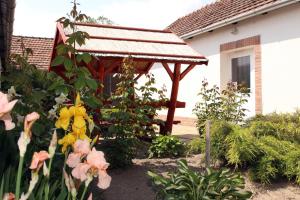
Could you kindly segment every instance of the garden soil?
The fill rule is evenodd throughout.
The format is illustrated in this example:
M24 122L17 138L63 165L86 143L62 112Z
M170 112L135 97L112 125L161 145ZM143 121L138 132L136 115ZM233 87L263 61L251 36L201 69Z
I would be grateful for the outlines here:
M160 173L165 173L169 171L174 171L176 168L176 159L135 159L133 166L123 170L112 170L108 172L112 177L111 187L105 191L99 191L95 189L93 192L95 200L155 200L155 192L151 186L151 181L147 175L147 171L149 170ZM246 189L253 192L252 200L300 200L300 187L286 181L282 181L278 183L273 183L269 186L264 186L260 184L251 182L246 178ZM186 158L189 164L194 170L203 170L203 155L195 155Z

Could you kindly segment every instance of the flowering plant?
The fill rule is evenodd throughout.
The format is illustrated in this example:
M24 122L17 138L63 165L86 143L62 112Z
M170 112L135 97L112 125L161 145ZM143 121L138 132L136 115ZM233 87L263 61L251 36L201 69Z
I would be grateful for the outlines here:
M3 186L6 180L2 179L0 189L0 198L7 200L26 200L30 198L43 199L48 200L53 198L53 194L50 195L51 188L50 177L52 167L58 143L62 145L61 149L66 158L63 168L61 191L56 194L62 199L82 200L85 199L87 188L94 177L98 177L98 182L97 186L102 189L108 188L111 182L111 178L106 171L109 165L104 158L104 153L96 150L93 146L97 138L93 142L87 135L87 123L90 134L92 132L94 125L92 118L89 117L78 94L74 105L62 106L59 110L59 116L55 124L56 128L65 130L66 134L62 139L58 140L57 133L55 129L47 151L43 150L34 153L29 168L31 172L31 179L26 193L22 184L21 186L25 155L27 151L27 147L34 138L32 136L32 126L40 117L39 113L33 112L27 115L24 120L24 127L21 133L18 141L19 155L20 156L14 193L11 191L4 191ZM10 130L14 127L11 117L4 116L10 116L10 112L13 108L17 100L9 102L6 94L0 92L0 120L4 120L5 129ZM67 193L64 195L64 185L67 189ZM88 197L92 200L92 194ZM60 105L64 105L62 101ZM84 189L81 190L81 185ZM55 199L57 198L54 193ZM80 194L78 191L82 191Z

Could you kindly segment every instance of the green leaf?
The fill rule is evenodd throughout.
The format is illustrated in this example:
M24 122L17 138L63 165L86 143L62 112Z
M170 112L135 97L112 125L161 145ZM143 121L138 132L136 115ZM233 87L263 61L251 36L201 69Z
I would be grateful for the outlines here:
M90 54L86 53L83 53L82 56L83 61L87 64L91 62L92 58Z
M76 55L76 60L79 64L81 62L83 58L81 54L77 54L79 55Z
M66 44L61 44L57 46L56 49L58 55L62 55L67 53L67 49L65 45Z
M85 80L82 78L78 78L75 82L75 84L74 85L77 90L80 90L86 86Z
M58 56L56 56L52 62L51 65L52 67L57 66L58 66L64 63L65 57L60 55Z
M64 60L64 66L67 71L71 71L73 67L73 63L71 59L67 58Z
M84 102L90 107L94 109L98 108L101 104L101 101L97 98L93 96L91 96L89 97L84 99Z
M86 80L85 78L86 83L90 89L95 90L97 90L98 86L97 80L96 82L94 79L87 78Z

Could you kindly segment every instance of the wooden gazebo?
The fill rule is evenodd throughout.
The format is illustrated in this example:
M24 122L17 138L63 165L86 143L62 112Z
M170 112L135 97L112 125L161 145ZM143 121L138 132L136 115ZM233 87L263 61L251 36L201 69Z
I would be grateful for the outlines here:
M166 106L168 107L168 112L167 119L165 123L164 131L171 132L176 108L184 108L186 103L177 101L179 86L180 82L192 69L198 65L207 64L208 60L189 46L181 39L170 31L162 30L156 30L136 28L116 26L82 23L76 23L76 29L87 32L90 37L83 46L77 48L77 52L87 52L92 54L98 58L86 66L94 77L96 79L103 83L106 76L113 73L117 73L121 65L124 58L130 56L133 60L136 71L136 80L140 78L143 74L147 74L155 63L161 63L172 82L172 87L170 99ZM56 54L55 47L60 44L66 42L71 30L63 28L62 24L58 23L56 33L51 60L53 60ZM184 64L186 66L183 71ZM171 69L171 64L174 69Z

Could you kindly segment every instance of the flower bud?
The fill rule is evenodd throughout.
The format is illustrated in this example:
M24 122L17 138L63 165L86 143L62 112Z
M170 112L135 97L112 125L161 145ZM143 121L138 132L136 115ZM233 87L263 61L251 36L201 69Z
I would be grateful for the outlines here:
M52 137L49 147L48 152L49 150L49 155L50 159L53 158L54 155L56 150L57 144L57 134L56 130L55 130L52 136Z
M27 149L27 146L30 142L30 137L26 134L23 132L22 131L20 137L18 141L18 145L20 153L20 157L24 157L25 154Z

